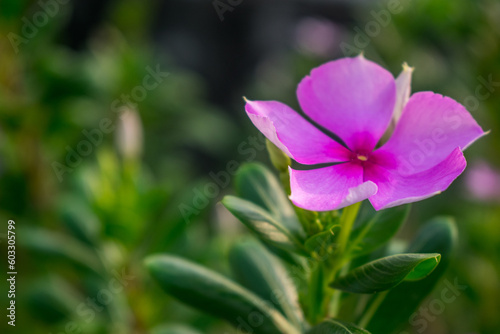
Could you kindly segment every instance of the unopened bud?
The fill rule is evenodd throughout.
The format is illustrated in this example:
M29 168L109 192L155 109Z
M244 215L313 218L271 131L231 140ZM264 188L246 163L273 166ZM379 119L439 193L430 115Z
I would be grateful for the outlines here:
M141 155L143 143L143 133L142 124L139 115L135 110L127 108L121 114L116 137L117 148L124 158L131 159L136 159Z
M291 164L291 159L282 151L275 145L270 141L266 139L266 145L270 158L271 161L274 167L281 173L286 173L288 172L288 168Z

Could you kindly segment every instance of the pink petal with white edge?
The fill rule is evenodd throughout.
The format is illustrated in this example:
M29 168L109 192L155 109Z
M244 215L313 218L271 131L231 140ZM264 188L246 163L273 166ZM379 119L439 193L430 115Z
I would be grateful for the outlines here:
M466 166L466 161L461 150L457 147L446 159L430 169L410 175L403 175L399 174L397 169L390 169L377 164L369 164L365 169L365 180L373 181L378 187L378 193L370 197L369 199L375 210L379 210L422 200L438 194L447 189L452 182L463 172Z
M339 136L351 150L371 151L384 133L390 122L395 104L396 92L395 80L391 73L360 55L354 58L345 58L330 62L313 69L310 75L305 77L298 86L297 95L303 111L316 122Z
M293 159L300 163L307 164L317 164L324 163L348 161L350 157L350 151L319 130L296 112L285 104L274 101L251 101L247 100L245 107L247 113L253 124L272 142L286 154Z
M477 139L486 134L463 106L451 98L430 92L421 92L413 95L408 102L392 136L386 144L376 152L393 155L401 174L413 174L429 169L444 160L455 148L459 147L463 150Z
M372 182L363 182L363 169L360 164L354 163L344 163L336 165L312 170L295 170L290 168L291 200L296 206L309 210L316 211L328 211L342 208L361 201L377 193L377 186Z

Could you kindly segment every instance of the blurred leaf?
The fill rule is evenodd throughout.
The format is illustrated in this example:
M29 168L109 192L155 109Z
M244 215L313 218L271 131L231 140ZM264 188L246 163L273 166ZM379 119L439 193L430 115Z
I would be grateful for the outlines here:
M244 286L265 300L273 303L278 310L298 328L302 326L304 319L301 309L298 302L298 296L296 288L290 279L289 274L284 266L266 250L266 248L256 241L250 240L238 243L231 250L229 257L231 268L239 282Z
M333 288L348 292L359 293L373 293L387 290L397 285L405 280L418 280L427 277L436 267L439 263L441 255L433 252L432 254L402 254L385 257L368 263L352 270L345 275L337 278L331 285Z
M457 230L453 219L448 217L439 217L432 220L422 228L410 246L408 251L413 252L439 252L442 256L441 263L426 279L415 282L404 282L390 291L389 291L371 319L367 328L375 333L395 333L407 326L412 314L418 306L431 292L448 267L457 241Z
M367 330L360 328L355 325L348 323L343 322L336 320L331 319L323 322L309 330L306 334L371 334Z
M266 248L272 253L277 256L287 264L299 269L300 271L304 271L304 273L307 266L307 260L303 257L287 251L281 248L277 247L274 246L268 243L263 243Z
M36 281L30 288L28 292L28 301L29 309L35 317L47 323L54 323L71 317L82 298L72 286L62 278L55 276L50 276L48 277L44 277Z
M364 218L359 219L360 223L356 223L351 234L348 251L351 256L355 257L367 254L373 251L387 242L395 235L408 216L411 205L406 205L387 209L377 212L370 207L369 209L365 209L366 205L363 209L370 212L369 214L364 213Z
M268 334L280 333L299 334L298 330L291 325L279 312L257 296L234 282L210 270L177 257L165 255L154 255L147 258L145 263L150 273L167 293L189 305L212 315L225 319L236 326L240 325L239 319L247 319L254 311L262 316L263 322L259 327L259 333Z
M161 325L156 327L151 330L150 334L202 334L202 333L192 328L183 325L167 324L165 325Z
M70 197L70 200L64 200L61 215L64 222L75 236L80 240L90 245L95 245L99 236L101 225L97 217L86 207L76 199Z
M305 253L300 247L300 242L292 235L290 231L267 212L265 210L251 202L232 196L225 196L221 203L237 218L243 223L263 241L290 251L305 254Z
M235 178L235 184L237 195L242 198L251 202L267 211L274 218L284 226L297 238L301 240L306 236L296 215L292 205L285 193L276 177L264 166L256 163L250 163L242 166L238 171Z
M62 234L34 227L22 229L20 243L26 248L36 252L40 252L79 264L80 265L91 270L100 275L104 272L103 266L94 250L76 239Z

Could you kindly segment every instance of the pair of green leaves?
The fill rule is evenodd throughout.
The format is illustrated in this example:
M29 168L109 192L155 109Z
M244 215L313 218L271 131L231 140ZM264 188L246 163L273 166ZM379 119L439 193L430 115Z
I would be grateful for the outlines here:
M354 269L345 275L339 277L330 285L334 288L344 291L356 293L374 293L384 291L392 288L404 281L418 281L430 275L436 268L441 260L441 256L443 252L449 253L454 239L455 232L453 222L448 218L437 218L421 232L414 243L431 244L427 247L413 246L408 249L409 253L393 255L372 261ZM388 209L375 213L372 209L365 206L358 218L352 232L347 253L352 258L368 254L387 242L393 237L408 215L409 207L399 207ZM448 247L441 247L439 242L444 242Z
M387 293L371 318L366 327L374 333L397 333L409 324L411 315L424 299L430 294L445 272L450 262L457 240L457 231L455 223L453 219L448 217L438 217L432 220L421 229L408 248L408 252L419 252L423 253L434 252L441 254L441 261L439 266L425 279L417 281L405 281L392 289Z
M230 254L230 264L241 285L221 275L203 267L177 257L165 255L155 255L146 259L146 265L152 276L167 293L187 304L214 316L224 319L237 327L265 334L283 333L298 334L302 332L303 322L303 315L298 303L297 292L285 268L261 245L253 240L237 245ZM254 319L259 319L258 324Z
M406 251L413 253L392 256L371 262L355 269L350 273L336 280L332 285L345 291L366 293L384 289L394 284L391 289L382 295L376 294L368 304L363 313L366 317L368 310L378 300L377 307L364 324L366 329L361 328L333 320L328 320L313 328L308 334L338 334L398 333L409 325L412 314L418 306L432 291L445 272L449 264L457 238L457 233L454 221L448 217L437 217L424 226L410 245ZM439 253L440 265L437 266ZM390 268L394 266L400 269Z
M408 254L400 254L381 258L363 265L350 271L346 274L337 278L331 285L333 288L352 293L375 293L390 289L404 281L419 280L429 275L440 262L440 254L434 253L428 254L410 253ZM408 216L410 206L401 206L376 212L365 202L353 227L344 258L348 260L369 254L388 242L397 232Z

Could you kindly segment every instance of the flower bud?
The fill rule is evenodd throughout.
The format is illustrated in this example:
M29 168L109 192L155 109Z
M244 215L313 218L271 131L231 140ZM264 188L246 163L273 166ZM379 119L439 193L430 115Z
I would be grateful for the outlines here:
M118 150L123 157L127 159L136 159L142 154L143 138L143 133L142 124L139 115L135 110L127 108L122 112L118 126L116 138L116 142Z
M276 146L270 141L266 139L266 146L272 163L275 168L281 173L286 173L288 172L288 168L291 164L291 159L283 152Z

